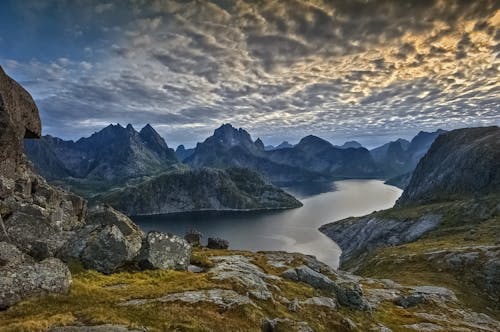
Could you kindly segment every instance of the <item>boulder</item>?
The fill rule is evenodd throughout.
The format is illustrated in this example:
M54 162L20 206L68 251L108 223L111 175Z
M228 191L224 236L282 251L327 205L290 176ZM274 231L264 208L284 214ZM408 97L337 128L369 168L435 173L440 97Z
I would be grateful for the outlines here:
M187 270L190 261L191 251L191 245L185 240L172 234L167 234L151 230L143 241L141 250L137 260L138 266L142 269L166 269Z
M200 246L203 237L202 233L195 229L190 229L192 230L188 231L184 237L184 238L187 242L193 246Z
M119 228L119 229L124 236L135 235L140 235L144 237L142 230L129 218L127 216L108 205L98 205L89 210L87 217L87 224L104 225L114 225Z
M68 241L66 245L58 255L65 261L69 261L73 260L82 262L86 268L93 269L103 273L108 274L115 272L118 268L122 267L134 261L140 250L142 239L141 232L132 233L125 236L117 225L110 224L106 225L89 225L80 230Z
M209 237L208 240L207 247L210 249L228 249L229 245L229 242L226 240L219 238L213 238Z
M51 293L64 293L68 292L71 282L71 275L69 270L63 262L55 258L50 258L37 263L28 260L18 264L11 264L0 267L0 309L4 309L24 299L35 296Z

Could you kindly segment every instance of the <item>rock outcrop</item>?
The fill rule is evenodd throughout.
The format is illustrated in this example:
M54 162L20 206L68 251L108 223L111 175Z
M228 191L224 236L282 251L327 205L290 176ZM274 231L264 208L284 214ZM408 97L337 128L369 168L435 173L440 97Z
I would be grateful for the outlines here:
M354 218L348 218L321 226L320 231L336 242L342 250L341 261L345 262L362 255L369 253L378 248L397 245L414 241L433 229L437 228L442 218L438 215L425 215L415 219L408 218L402 219L390 218L374 215L369 215L364 217Z

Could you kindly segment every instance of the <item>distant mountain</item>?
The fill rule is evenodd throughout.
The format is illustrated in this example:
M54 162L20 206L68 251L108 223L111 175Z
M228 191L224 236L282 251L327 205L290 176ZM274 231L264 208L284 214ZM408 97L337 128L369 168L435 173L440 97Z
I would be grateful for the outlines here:
M293 148L293 145L291 144L287 141L283 141L283 142L279 144L279 145L274 148L274 150L276 150L288 148Z
M176 150L175 152L177 157L180 161L182 161L193 154L195 150L195 148L192 148L186 149L184 145L179 145Z
M468 198L500 192L500 127L491 127L459 129L440 135L435 141L425 156L420 161L412 176L408 185L397 203L398 206L412 205L445 200Z
M280 189L263 181L259 174L248 169L232 168L224 170L201 168L203 169L172 172L158 176L137 185L127 187L113 191L98 198L119 210L129 215L147 215L177 212L209 210L250 210L295 208L303 205L292 196Z
M363 147L359 142L355 141L348 141L343 144L344 145L338 146L334 146L342 149L353 148L361 148Z
M147 124L139 133L130 125L123 127L118 124L109 126L87 138L82 138L77 141L66 141L50 136L44 136L41 140L25 141L25 152L36 168L45 178L52 180L62 180L67 177L77 181L87 180L113 183L120 180L140 177L153 174L171 168L179 163L174 151L170 149L164 140L151 126Z
M386 177L396 177L406 173L410 173L416 166L419 161L428 150L433 142L440 134L446 132L443 130L439 130L435 132L426 132L422 131L417 134L410 142L406 140L402 139L387 143L370 151L373 158Z
M214 135L208 138L202 143L198 144L193 154L185 159L185 163L196 168L204 167L225 168L233 166L250 168L261 173L268 179L274 182L283 182L306 181L316 179L323 179L336 176L343 177L367 177L376 175L378 171L377 167L368 150L363 148L359 149L348 148L344 149L336 148L330 143L315 136L306 136L296 146L266 151L260 140L253 142L250 135L243 129L237 129L228 124L226 124L215 130Z

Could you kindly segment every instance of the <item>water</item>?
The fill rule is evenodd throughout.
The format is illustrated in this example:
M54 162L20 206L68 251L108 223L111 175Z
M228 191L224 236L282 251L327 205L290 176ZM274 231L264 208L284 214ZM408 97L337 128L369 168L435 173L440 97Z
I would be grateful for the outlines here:
M289 192L301 200L304 206L293 210L252 212L201 212L164 215L135 217L134 221L145 230L155 230L172 233L183 236L188 229L195 228L202 232L205 238L212 236L220 237L229 240L230 248L256 251L261 250L281 250L314 255L320 260L334 267L338 267L341 249L330 239L318 231L319 227L326 223L352 216L361 216L375 211L392 207L402 191L395 187L387 185L378 180L345 180L326 184L319 184L285 188Z

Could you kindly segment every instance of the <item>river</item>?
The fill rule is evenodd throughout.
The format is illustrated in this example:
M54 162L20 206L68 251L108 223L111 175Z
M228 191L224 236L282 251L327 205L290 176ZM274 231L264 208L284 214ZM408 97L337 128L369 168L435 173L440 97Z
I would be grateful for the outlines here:
M173 233L182 236L191 228L195 228L203 233L205 238L213 236L219 237L229 240L231 249L242 249L255 251L262 250L281 250L314 255L320 260L336 268L339 263L340 249L333 241L317 230L321 225L348 217L365 215L374 211L392 207L402 192L399 188L385 184L379 180L343 180L325 184L318 184L296 187L284 188L303 202L304 206L296 209L279 211L239 212L197 212L135 217L134 221L142 227L145 231L154 230Z

